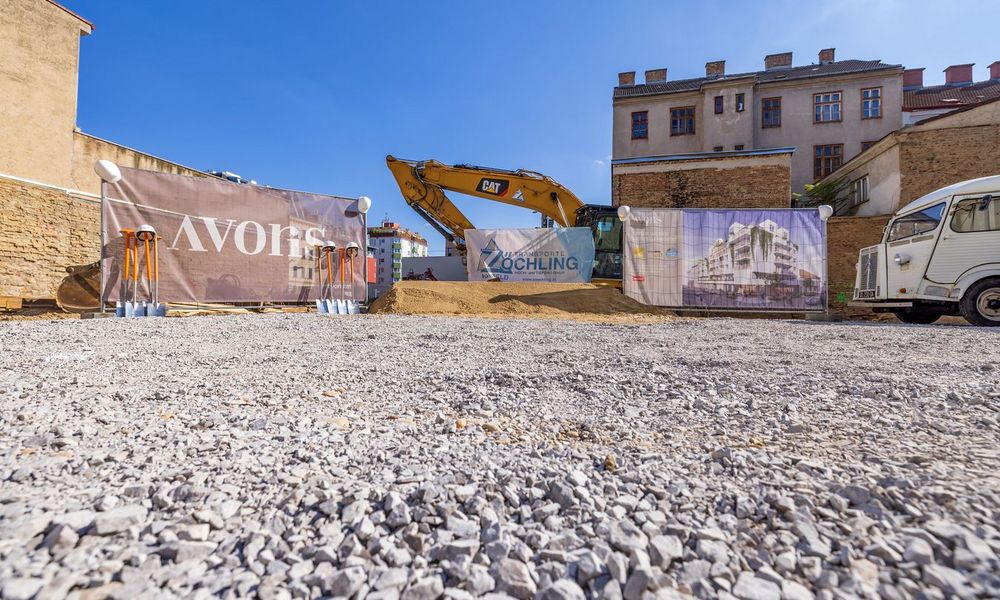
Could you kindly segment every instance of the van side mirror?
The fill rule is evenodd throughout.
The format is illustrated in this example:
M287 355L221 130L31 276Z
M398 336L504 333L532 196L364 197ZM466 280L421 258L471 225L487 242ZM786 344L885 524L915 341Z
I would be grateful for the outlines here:
M986 210L993 199L993 197L990 193L982 197L978 206L978 210L982 211Z

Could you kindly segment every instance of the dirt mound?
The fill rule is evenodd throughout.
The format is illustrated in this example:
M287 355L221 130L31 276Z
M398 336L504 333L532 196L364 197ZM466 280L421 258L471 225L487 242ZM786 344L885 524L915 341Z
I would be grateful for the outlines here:
M375 314L457 315L536 318L574 318L588 320L662 320L668 317L668 313L660 309L643 305L613 289L584 284L402 281L396 284L385 294L370 305L369 312Z

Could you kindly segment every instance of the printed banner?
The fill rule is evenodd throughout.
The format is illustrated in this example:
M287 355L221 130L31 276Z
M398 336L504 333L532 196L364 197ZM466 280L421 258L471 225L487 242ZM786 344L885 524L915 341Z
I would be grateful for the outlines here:
M758 210L646 209L633 209L625 227L624 293L646 304L666 307L806 311L822 311L826 305L826 227L816 210L780 209Z
M562 283L591 282L595 251L592 231L588 228L466 230L467 259L468 277L471 282L495 279L506 281Z
M358 212L357 200L347 198L239 184L215 178L183 176L122 167L123 178L115 184L105 184L105 200L102 207L103 229L102 270L103 301L113 302L123 298L124 242L122 230L151 224L159 237L159 301L168 303L311 302L327 289L333 298L365 300L366 237L364 216ZM331 259L332 276L328 278L325 263L322 282L317 267L317 245L327 240L335 242L341 251L352 241L361 249L353 260L339 252ZM150 299L146 281L144 244L139 245L141 279L137 300Z

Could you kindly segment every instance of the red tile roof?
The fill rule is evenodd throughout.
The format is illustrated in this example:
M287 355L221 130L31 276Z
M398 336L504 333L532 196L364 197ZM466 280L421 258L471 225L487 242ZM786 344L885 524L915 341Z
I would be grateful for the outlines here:
M903 111L911 111L921 109L952 108L979 104L993 99L1000 98L1000 80L988 80L965 86L952 86L944 85L924 87L904 92Z

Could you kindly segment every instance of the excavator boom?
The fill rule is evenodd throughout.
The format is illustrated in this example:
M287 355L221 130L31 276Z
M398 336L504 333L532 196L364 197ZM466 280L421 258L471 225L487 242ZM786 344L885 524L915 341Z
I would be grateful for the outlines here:
M621 226L612 207L587 205L568 189L549 177L529 170L506 170L468 165L447 165L434 160L417 161L398 159L390 155L386 157L387 164L395 179L406 202L464 255L465 251L465 230L476 228L461 211L445 194L446 190L532 210L540 213L562 227L584 226L593 229L595 237L595 280L620 287L621 267Z
M513 171L466 165L446 165L435 160L417 161L403 160L387 155L386 162L408 204L448 240L464 248L464 231L475 227L445 194L445 189L539 212L561 226L572 227L576 224L577 211L585 205L575 194L547 176L528 170Z

